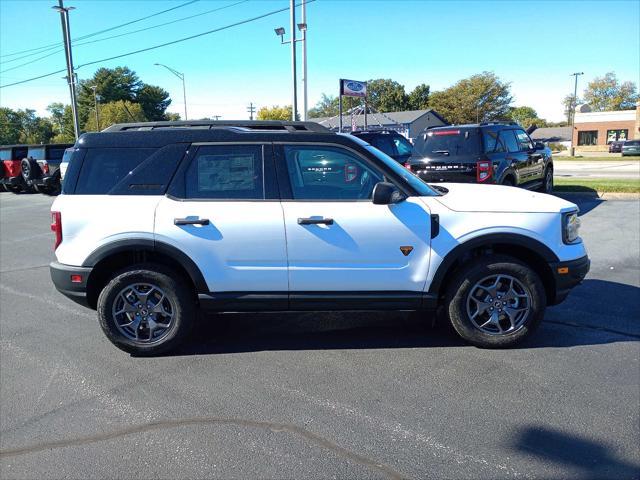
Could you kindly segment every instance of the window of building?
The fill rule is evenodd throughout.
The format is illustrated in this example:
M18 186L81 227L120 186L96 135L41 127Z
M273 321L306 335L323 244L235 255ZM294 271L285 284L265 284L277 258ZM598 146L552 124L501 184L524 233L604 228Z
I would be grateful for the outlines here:
M196 157L191 163L186 173L186 198L223 199L264 199L262 147L258 145L234 146L227 145L223 146L206 146L199 149Z
M593 130L591 131L578 131L578 146L590 146L597 145L598 135L598 130Z
M609 144L615 141L626 141L628 138L628 129L619 129L615 130L607 130L607 144Z

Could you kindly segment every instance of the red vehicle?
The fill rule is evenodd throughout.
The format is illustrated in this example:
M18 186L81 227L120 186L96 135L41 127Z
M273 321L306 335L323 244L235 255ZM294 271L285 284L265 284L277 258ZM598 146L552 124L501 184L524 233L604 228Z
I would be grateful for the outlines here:
M0 146L0 185L10 191L17 192L27 188L26 183L21 173L21 161L28 156L28 147L25 145L11 145L9 146Z

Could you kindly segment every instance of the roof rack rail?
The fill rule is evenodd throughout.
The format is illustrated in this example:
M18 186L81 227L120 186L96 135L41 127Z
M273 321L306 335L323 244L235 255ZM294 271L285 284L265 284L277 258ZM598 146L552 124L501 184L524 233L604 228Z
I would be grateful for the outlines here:
M490 121L482 122L478 125L520 125L515 121L501 121L497 120L495 121Z
M251 131L286 131L292 133L302 133L307 132L326 133L331 131L329 129L315 122L274 121L264 121L234 120L226 121L198 120L196 121L166 121L144 122L114 124L101 131L105 132L142 131L171 129L176 128L199 129L232 128L241 129Z

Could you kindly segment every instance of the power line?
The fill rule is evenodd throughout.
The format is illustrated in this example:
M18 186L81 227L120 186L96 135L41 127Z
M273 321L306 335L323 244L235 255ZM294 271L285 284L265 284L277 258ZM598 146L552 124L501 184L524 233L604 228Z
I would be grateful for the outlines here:
M77 66L76 70L84 67L140 53L175 44L214 33L264 18L279 13L289 10L289 6L251 18L243 20L221 27L186 37L161 44L145 48L106 58L85 63ZM25 83L66 71L64 70L59 70L50 73L0 86L0 88L4 88ZM307 5L317 0L307 0Z
M197 2L200 0L190 0L190 1L162 11L134 20L105 29L73 39L73 41L81 40L110 31L129 25L175 10ZM20 51L2 55L0 57L5 57L12 56L37 50L48 49L53 46L60 46L59 42L54 43Z
M63 49L57 49L53 52L24 63L2 70L0 70L0 74L23 67L24 66L34 63L51 56L59 53L63 51Z
M72 43L73 47L75 47L100 42L133 34L138 33L187 20L218 11L248 2L250 0L242 0L237 2L196 14L159 24L136 30L89 41L78 43ZM4 61L0 61L0 64L10 63L16 61L55 49L57 50L52 53L14 67L4 70L4 72L18 68L22 66L27 65L48 57L63 50L58 50L60 44L55 44L55 46L33 53L28 54L23 56Z

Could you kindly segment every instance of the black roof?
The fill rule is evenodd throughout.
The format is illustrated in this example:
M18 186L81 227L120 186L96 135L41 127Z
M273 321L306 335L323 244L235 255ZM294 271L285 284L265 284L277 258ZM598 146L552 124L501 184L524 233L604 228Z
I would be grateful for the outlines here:
M222 142L269 142L273 141L302 142L314 141L340 143L350 143L349 139L337 134L318 124L311 122L255 121L181 121L177 122L149 122L116 124L100 132L86 133L81 136L77 146L91 148L101 147L144 148L161 147L166 145L179 143Z
M454 124L450 125L429 127L428 130L454 129L458 129L461 128L465 129L470 128L476 128L496 126L508 126L512 127L515 126L520 127L519 123L512 121L492 121L488 122L484 122L471 124Z
M35 147L62 147L67 148L73 146L73 143L69 144L70 143L59 143L57 144L51 143L47 144L20 144L4 145L0 145L0 148L4 149L9 148L23 148L28 147L26 148Z

